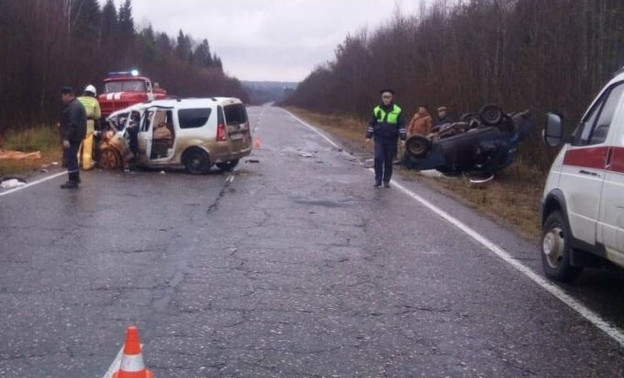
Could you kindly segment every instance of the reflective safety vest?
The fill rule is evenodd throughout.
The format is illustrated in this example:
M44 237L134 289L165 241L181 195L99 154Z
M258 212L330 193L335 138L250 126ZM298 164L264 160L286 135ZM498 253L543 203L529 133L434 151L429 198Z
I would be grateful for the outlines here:
M402 110L399 106L393 104L393 108L391 112L387 113L383 110L381 106L375 106L374 113L379 123L384 122L391 124L397 124L399 116Z
M77 98L80 103L82 103L85 108L87 115L89 119L99 120L101 117L101 112L99 103L96 98L89 96L81 96Z

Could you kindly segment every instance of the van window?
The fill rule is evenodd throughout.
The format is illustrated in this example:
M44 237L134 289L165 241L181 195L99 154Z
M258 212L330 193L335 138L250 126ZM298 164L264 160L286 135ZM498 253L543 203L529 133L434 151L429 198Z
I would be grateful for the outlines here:
M181 129L196 128L202 127L207 123L210 117L211 112L211 108L198 108L194 109L182 109L178 111L178 115L179 125Z
M616 86L612 87L608 93L602 96L600 100L595 105L577 131L576 145L591 145L603 143L605 142L613 117L624 92L624 83L621 83Z
M227 125L235 125L242 124L247 122L247 115L246 110L244 105L240 104L230 105L224 106L224 111Z

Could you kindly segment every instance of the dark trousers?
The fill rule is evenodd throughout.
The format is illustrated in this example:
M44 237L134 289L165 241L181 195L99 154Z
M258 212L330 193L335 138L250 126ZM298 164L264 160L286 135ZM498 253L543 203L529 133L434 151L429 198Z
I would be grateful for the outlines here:
M393 161L397 151L397 139L389 139L375 138L375 156L374 160L375 180L377 183L381 183L381 181L390 182L393 170Z
M77 156L80 145L80 141L76 142L70 140L70 144L69 148L63 148L63 158L67 166L69 181L79 182L79 171L78 158Z

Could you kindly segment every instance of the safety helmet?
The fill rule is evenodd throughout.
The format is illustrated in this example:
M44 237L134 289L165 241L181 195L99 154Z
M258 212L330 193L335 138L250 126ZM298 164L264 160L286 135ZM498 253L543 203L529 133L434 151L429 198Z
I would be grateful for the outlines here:
M84 91L84 92L88 92L93 94L95 96L97 93L96 89L93 85L89 84L90 85L87 85Z

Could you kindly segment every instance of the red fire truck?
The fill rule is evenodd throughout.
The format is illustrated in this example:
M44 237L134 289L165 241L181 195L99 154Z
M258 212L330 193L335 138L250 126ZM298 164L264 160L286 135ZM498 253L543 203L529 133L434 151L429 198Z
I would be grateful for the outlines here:
M140 76L138 71L134 70L133 71L115 72L110 72L104 82L104 92L97 97L100 104L103 120L113 112L127 107L134 104L157 99L162 99L167 98L167 92L159 87L157 82L153 86L151 81L148 77Z

